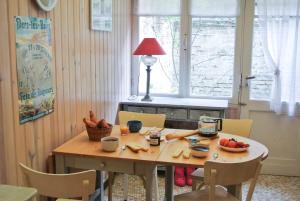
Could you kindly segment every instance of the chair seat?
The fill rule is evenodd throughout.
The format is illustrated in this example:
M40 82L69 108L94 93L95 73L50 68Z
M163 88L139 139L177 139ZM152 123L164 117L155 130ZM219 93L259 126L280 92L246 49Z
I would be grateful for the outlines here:
M195 180L201 180L202 181L204 177L204 169L203 168L199 168L195 170L192 174L192 179Z
M207 187L206 189L198 191L194 191L187 193L182 194L174 196L174 201L208 201L209 199L209 191ZM215 191L215 201L239 201L238 199L226 191L225 188L224 188L220 186L216 186Z
M71 199L67 199L59 198L55 201L79 201L81 200Z

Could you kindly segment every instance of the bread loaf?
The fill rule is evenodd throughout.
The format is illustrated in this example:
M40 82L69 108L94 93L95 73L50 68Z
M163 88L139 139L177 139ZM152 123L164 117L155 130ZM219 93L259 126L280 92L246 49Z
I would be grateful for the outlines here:
M166 139L168 140L177 139L177 138L179 139L183 139L185 137L193 135L198 133L198 130L191 130L189 131L185 131L178 133L170 133L166 135Z
M182 148L178 148L173 152L172 157L174 158L178 158L181 154L183 151L183 149Z

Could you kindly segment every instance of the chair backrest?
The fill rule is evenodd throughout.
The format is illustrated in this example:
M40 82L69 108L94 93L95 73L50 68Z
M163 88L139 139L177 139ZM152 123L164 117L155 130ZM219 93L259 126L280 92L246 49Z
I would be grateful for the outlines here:
M236 135L245 137L249 137L250 135L253 122L253 120L249 119L223 119L223 127L222 132Z
M163 128L166 119L166 115L164 114L157 114L139 113L123 111L121 111L118 113L119 119L119 124L128 124L126 123L130 120L138 120L142 122L144 127L152 127Z
M256 182L262 166L261 161L261 157L259 157L249 161L231 163L212 161L207 161L204 165L204 180L205 184L209 185L210 189L210 200L214 200L215 185L220 185L225 186L241 184L251 179L252 179L249 189L247 197L247 201L250 201L255 187Z
M49 174L36 171L20 163L19 162L25 180L25 184L30 187L33 187L37 189L39 194L44 196L58 198L69 198L82 197L82 201L88 201L88 196L95 191L96 171L94 170L90 170L77 173L67 174Z

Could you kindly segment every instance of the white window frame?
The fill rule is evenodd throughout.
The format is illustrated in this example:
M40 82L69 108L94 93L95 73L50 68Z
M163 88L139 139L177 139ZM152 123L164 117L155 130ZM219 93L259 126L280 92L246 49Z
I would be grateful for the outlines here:
M250 99L250 86L246 86L246 82L245 78L252 75L252 59L253 43L254 29L255 7L255 0L243 0L244 8L244 20L243 47L242 64L243 68L242 69L241 85L240 95L238 103L242 105L241 112L241 118L249 118L249 111L253 110L257 111L266 112L270 112L270 104L269 100L262 100Z
M191 57L191 43L190 39L191 31L192 27L191 26L192 16L190 16L188 11L189 7L189 0L181 0L181 9L182 13L180 17L181 22L180 41L180 65L179 70L180 74L179 89L179 94L159 94L150 92L151 96L169 97L192 98L217 99L227 99L229 103L238 104L240 101L241 96L242 66L242 62L244 42L244 35L243 31L245 24L245 15L246 11L245 0L241 0L240 5L240 15L236 19L235 47L235 52L233 72L233 86L232 97L228 97L191 96L189 91L190 89L189 82L190 84L190 73L191 63L190 65ZM131 87L131 95L144 95L144 93L138 93L139 85L139 58L136 56L132 56ZM134 50L134 48L138 46L139 38L139 16L132 15L132 53ZM251 54L247 56L251 58ZM250 42L252 43L252 39Z

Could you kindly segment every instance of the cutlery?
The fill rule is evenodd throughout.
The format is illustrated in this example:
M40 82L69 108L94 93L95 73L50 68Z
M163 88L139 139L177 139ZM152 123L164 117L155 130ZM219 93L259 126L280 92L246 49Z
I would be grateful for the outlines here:
M122 145L121 147L120 156L126 149L126 145Z
M219 154L217 153L213 153L213 159L216 160L219 156Z

